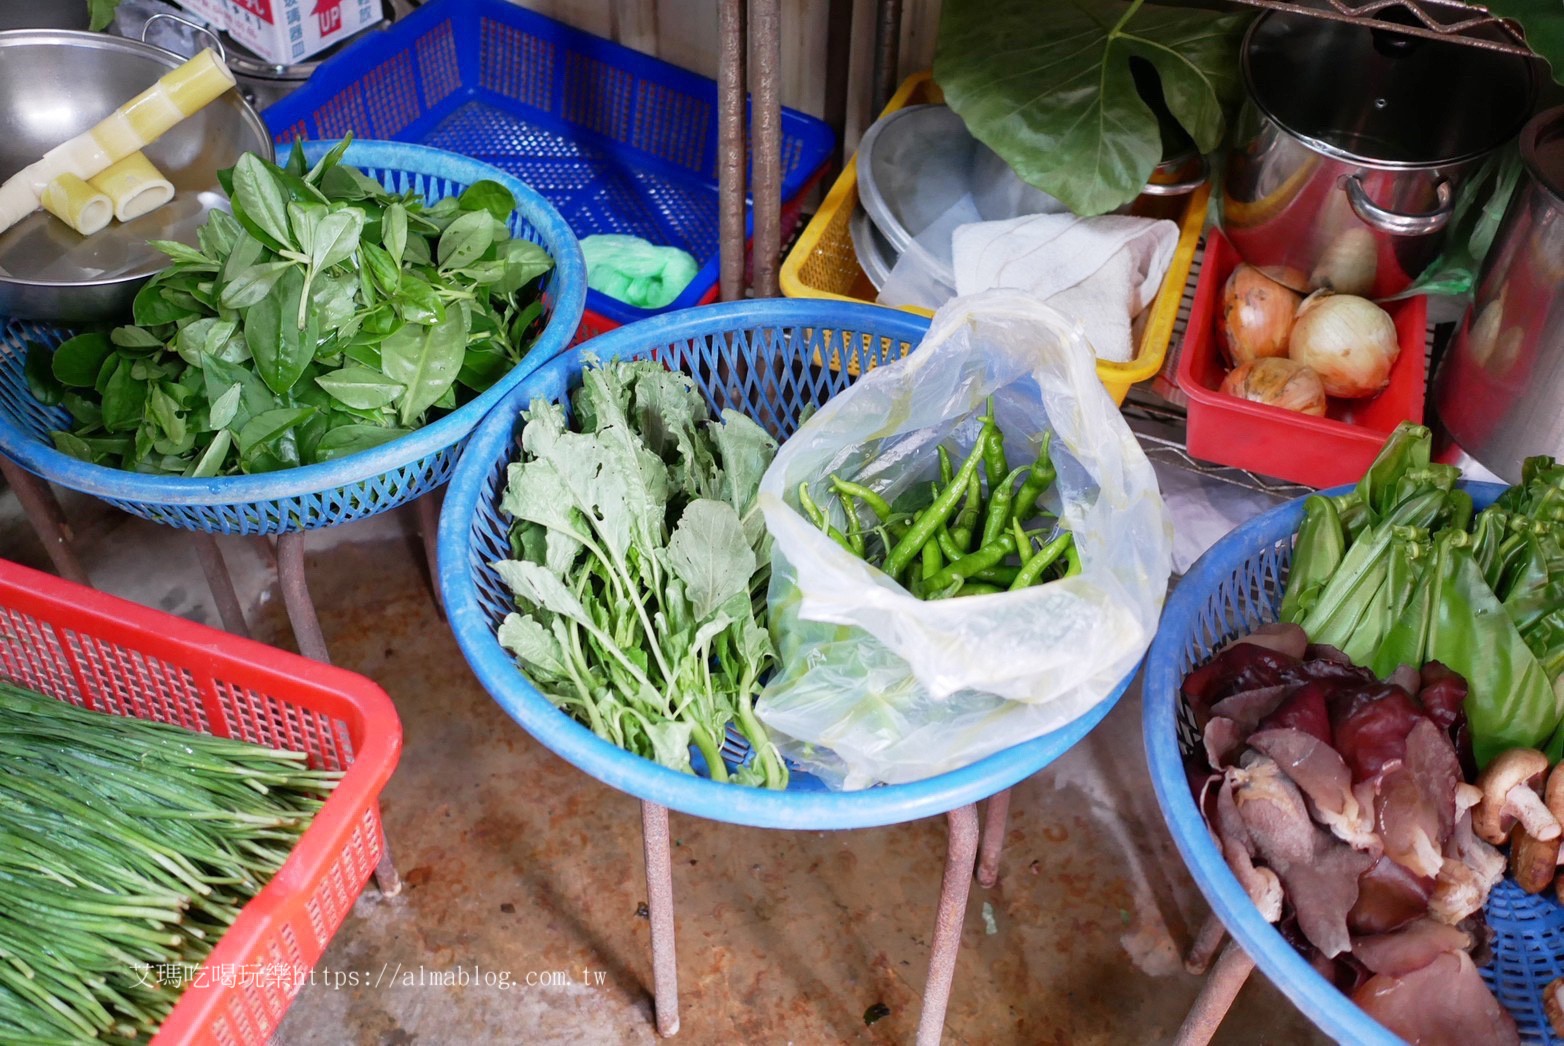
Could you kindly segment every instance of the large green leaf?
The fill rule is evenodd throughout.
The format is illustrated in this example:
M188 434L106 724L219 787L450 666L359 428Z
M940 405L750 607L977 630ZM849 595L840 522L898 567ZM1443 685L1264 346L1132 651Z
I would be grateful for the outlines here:
M1491 14L1516 21L1524 31L1527 46L1548 62L1555 80L1564 85L1564 7L1555 0L1490 0L1483 4Z
M947 0L943 8L934 74L951 108L961 116L973 134L1005 159L1021 177L1082 215L1103 214L1135 199L1163 155L1158 116L1137 91L1131 60L1142 59L1156 69L1166 107L1203 153L1217 149L1225 132L1224 111L1239 93L1238 52L1248 14L1218 15L1208 10L1155 8L1106 0L1058 0L1042 6L1031 0Z

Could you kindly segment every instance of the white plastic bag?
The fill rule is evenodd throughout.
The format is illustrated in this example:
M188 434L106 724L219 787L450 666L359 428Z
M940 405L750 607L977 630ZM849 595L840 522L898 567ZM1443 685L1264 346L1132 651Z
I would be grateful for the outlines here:
M770 609L782 664L756 708L784 752L836 787L855 788L916 780L961 767L1009 746L1061 727L1107 698L1143 655L1155 631L1170 572L1172 528L1148 460L1102 386L1080 328L1029 294L999 290L954 300L937 313L921 346L901 360L873 370L822 407L782 447L762 480L759 502L774 540ZM1012 464L1035 460L1048 429L1058 475L1049 506L1075 537L1083 562L1082 573L1023 591L925 602L831 541L795 508L800 483L844 525L840 508L829 494L829 475L856 480L892 500L911 486L938 478L937 446L943 444L964 456L974 443L990 395Z

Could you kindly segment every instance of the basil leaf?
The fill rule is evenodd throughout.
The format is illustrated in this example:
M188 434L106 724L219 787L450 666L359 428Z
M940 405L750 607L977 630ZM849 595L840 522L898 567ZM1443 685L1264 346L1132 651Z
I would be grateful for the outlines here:
M209 211L205 222L197 231L197 239L201 249L205 254L220 262L226 258L238 237L243 231L231 214L220 210Z
M296 138L292 143L287 160L282 170L299 175L304 175L306 168L306 163L301 140Z
M189 311L170 302L163 294L164 284L162 278L155 278L146 283L138 292L133 302L133 318L136 324L144 326L155 326L176 322L188 315Z
M439 400L454 383L466 352L467 320L462 310L452 310L443 322L430 326L409 324L386 339L381 348L385 374L406 387L399 404L399 419L404 426L410 425Z
M438 246L438 260L441 269L458 269L477 261L494 243L494 219L485 211L463 213L450 224L441 235Z
M34 398L44 406L52 407L60 405L66 393L65 387L54 374L52 367L53 353L39 343L29 343L24 366L24 377L29 390Z
M500 249L500 257L506 262L503 276L491 285L492 293L502 295L512 294L554 268L554 261L543 247L526 239L513 239L505 242Z
M148 245L167 255L177 263L193 266L202 269L215 269L217 263L201 251L177 241L163 240L149 240Z
M315 347L315 338L299 327L297 321L303 290L304 274L296 267L291 267L280 278L274 291L248 310L245 323L245 340L261 378L272 391L280 395L292 388L312 358Z
M314 185L319 185L322 175L338 165L352 140L352 135L348 134L328 151L304 176L305 181Z
M312 253L316 228L329 212L326 204L313 202L289 202L286 207L289 224L300 253L307 255Z
M125 349L158 349L164 347L164 341L139 326L121 326L115 328L111 331L110 340L115 346Z
M355 364L351 364L336 371L317 377L314 382L337 400L356 409L373 410L390 404L405 391L405 386L387 377L381 371Z
M402 271L387 250L381 248L366 240L359 245L360 256L363 267L369 274L378 290L387 297L394 297L401 293Z
M54 446L57 450L77 459L89 462L97 462L98 456L86 441L70 432L57 430L50 433Z
M382 238L385 250L394 266L400 267L407 243L408 225L407 211L404 205L397 201L385 209L382 225Z
M315 459L320 462L333 460L381 445L409 433L409 429L362 424L350 424L334 427L323 435L315 447Z
M234 200L253 223L278 246L293 245L288 222L288 194L278 174L253 153L244 153L233 170Z
M458 206L465 211L486 211L502 224L507 224L516 207L516 201L512 192L502 184L489 179L483 179L475 183L458 196Z
M320 219L315 229L312 242L308 250L313 266L318 270L328 269L348 259L358 248L365 218L362 211L349 207L331 213Z
M511 369L514 363L503 349L491 343L472 346L466 353L456 380L475 392L485 391Z
M191 478L210 478L219 474L232 444L232 434L226 429L220 429L200 457L184 475Z
M60 344L53 353L51 368L55 377L66 386L85 388L93 387L106 359L112 354L113 348L107 337L100 333L86 333L71 338Z
M102 426L102 411L100 402L89 399L81 394L73 391L67 391L62 399L62 404L82 429L89 429Z
M276 440L316 411L314 407L287 407L267 411L256 416L246 423L238 434L237 441L242 454L248 454L255 449Z
M219 280L225 283L234 281L238 275L259 262L267 253L266 246L248 232L241 230L238 235L220 273Z
M208 415L208 424L212 430L226 429L236 418L240 404L243 385L237 382L231 384L211 405Z
M170 396L157 385L150 385L147 390L146 409L147 413L168 439L176 443L186 439L186 425L177 405Z
M111 373L103 391L102 407L104 428L111 432L131 431L139 425L144 416L147 396L147 382L133 378L130 362L122 359Z
M386 191L381 184L350 165L338 165L323 173L320 180L320 189L329 200L348 201L380 198L386 195Z
M256 304L271 293L284 272L295 267L295 263L286 261L254 264L239 272L224 286L219 299L222 307L232 309L244 309Z
M410 273L405 271L400 274L398 293L401 316L407 323L428 325L442 322L446 316L446 309L431 285Z
M402 262L403 266L414 265L428 266L433 264L433 259L430 251L429 242L422 235L415 235L408 240L404 249L404 256Z

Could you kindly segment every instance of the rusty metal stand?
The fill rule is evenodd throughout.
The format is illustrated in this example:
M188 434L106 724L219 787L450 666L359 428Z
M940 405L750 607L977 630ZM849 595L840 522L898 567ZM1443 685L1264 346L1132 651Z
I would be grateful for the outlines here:
M648 912L651 926L654 1008L657 1032L664 1037L676 1036L680 1027L678 992L676 940L671 872L670 839L667 808L643 800L641 805Z
M0 473L14 492L56 571L62 578L81 584L90 585L90 581L71 546L71 533L61 507L46 482L0 454Z
M781 185L781 111L780 107L781 23L780 0L750 0L752 79L752 154L754 223L753 244L753 285L756 298L775 297L779 294Z
M250 634L243 611L221 551L213 533L201 531L192 533L200 565L214 599L224 630L249 639Z
M285 606L300 652L306 657L324 664L331 663L317 614L307 586L304 570L304 531L294 531L280 535L276 542L278 576ZM382 832L382 854L374 873L377 886L384 897L393 897L401 892L402 885L388 842Z
M1206 978L1205 984L1186 1017L1174 1041L1176 1046L1206 1046L1214 1035L1254 967L1253 961L1235 941L1229 941Z
M947 813L949 833L947 855L930 954L928 974L916 1037L916 1046L937 1046L941 1039L952 985L979 841L979 823L975 804L970 804Z
M719 151L718 170L719 192L720 292L722 301L740 300L744 295L745 259L745 179L746 157L745 124L745 0L720 0L719 7Z
M443 485L415 499L418 525L423 547L431 593L438 615L442 621L446 620L439 581L438 562L438 531L441 501L444 489Z
M996 885L999 875L998 867L1002 854L1007 826L1011 789L1006 789L989 798L985 803L984 818L976 877L980 887L991 888Z
M1184 966L1187 972L1196 975L1201 975L1207 972L1226 936L1226 930L1224 925L1216 914L1212 913L1199 931L1184 960Z

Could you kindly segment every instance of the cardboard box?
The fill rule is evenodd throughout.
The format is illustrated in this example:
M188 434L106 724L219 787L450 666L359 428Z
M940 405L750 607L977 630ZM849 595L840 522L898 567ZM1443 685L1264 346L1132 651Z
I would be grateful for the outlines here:
M176 0L179 4L214 27L224 30L237 43L269 62L279 65L295 65L379 21L383 18L381 0Z

